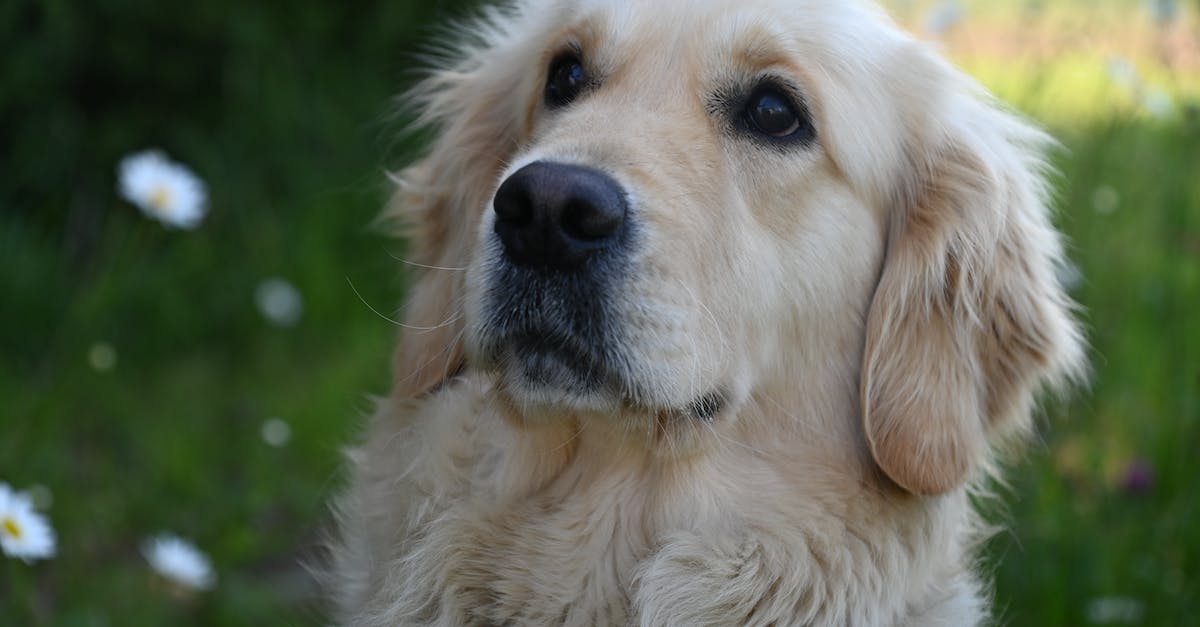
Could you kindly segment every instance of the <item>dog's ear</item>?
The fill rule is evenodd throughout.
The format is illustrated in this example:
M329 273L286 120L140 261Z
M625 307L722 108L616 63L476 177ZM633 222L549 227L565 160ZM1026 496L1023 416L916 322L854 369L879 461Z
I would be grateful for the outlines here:
M885 260L869 312L861 386L861 402L866 436L874 459L891 480L913 494L941 494L965 483L979 465L989 463L993 438L1029 427L1033 396L1039 386L1079 372L1082 349L1070 302L1057 281L1057 269L1063 261L1058 235L1049 221L1041 154L1048 141L1042 134L995 107L959 81L964 95L927 99L944 107L931 113L935 118L909 127L926 130L926 137L912 138L891 213Z
M463 294L465 278L482 214L491 206L491 196L503 167L522 140L533 103L527 94L536 94L540 76L529 60L538 58L537 50L525 50L529 43L510 34L520 31L519 16L492 12L461 29L462 47L442 69L434 71L407 94L412 107L420 112L414 127L431 130L435 137L423 158L393 177L398 186L382 220L399 227L410 243L404 258L411 273L400 341L393 358L394 394L403 397L419 396L435 389L463 367Z

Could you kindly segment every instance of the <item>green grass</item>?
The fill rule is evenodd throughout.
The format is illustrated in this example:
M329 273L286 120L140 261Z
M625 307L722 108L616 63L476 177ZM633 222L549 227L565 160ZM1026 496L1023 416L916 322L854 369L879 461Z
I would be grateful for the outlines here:
M9 44L0 69L0 252L0 478L20 490L41 484L54 496L47 513L59 537L56 558L31 564L0 558L0 625L315 624L322 615L300 561L311 553L326 521L326 502L338 483L339 449L352 439L373 394L385 391L395 327L370 310L394 311L403 293L402 273L391 256L404 248L368 227L387 195L383 168L407 150L386 118L430 15L451 13L454 3L291 3L276 11L225 1L174 9L100 0L79 5L20 1L0 7L0 38ZM196 171L210 188L211 214L195 232L167 231L115 197L115 168L122 155L149 147L161 147ZM221 581L211 593L182 595L151 575L138 545L161 530L190 538L213 559ZM294 329L272 327L254 308L254 287L272 275L290 280L304 296L304 318ZM291 425L291 442L279 450L264 443L259 428L271 416ZM113 345L118 362L111 372L96 372L87 355L97 341Z
M323 618L310 581L298 565L320 537L326 501L338 483L339 447L351 440L373 393L384 391L395 328L366 305L390 314L403 297L403 271L391 256L403 248L367 228L385 195L381 167L406 148L381 119L428 13L398 2L354 11L303 3L281 17L254 8L201 5L186 26L148 9L136 24L157 36L93 50L83 45L118 8L79 17L54 2L0 9L0 35L13 42L0 88L0 160L7 170L0 183L0 479L20 488L44 485L54 497L46 512L59 535L58 556L45 562L0 561L0 623L17 625L316 624ZM1093 599L1125 596L1142 603L1144 624L1186 624L1200 608L1200 513L1192 485L1200 466L1200 329L1192 312L1200 297L1200 122L1183 107L1165 120L1146 115L1134 95L1109 85L1102 56L1058 55L1053 61L1012 63L966 54L966 67L1014 105L1046 123L1060 140L1059 219L1083 278L1073 293L1084 306L1094 372L1090 386L1046 411L1037 440L1012 472L1001 520L1009 527L988 544L986 565L997 577L996 607L1011 625L1079 625ZM113 172L120 155L158 145L198 171L212 190L212 213L197 232L167 232L115 198ZM182 595L151 575L137 548L145 537L165 529L192 539L213 558L221 580L213 592ZM254 286L271 275L289 279L305 296L305 317L295 329L270 326L254 308ZM1151 60L1135 59L1147 81L1195 103L1200 77L1158 70ZM1135 494L1120 488L1120 475L1133 459L1151 463L1156 476L1150 489ZM267 446L258 431L272 415L289 422L293 438L283 449ZM110 342L119 356L114 370L99 373L88 365L88 352L96 342ZM1097 192L1119 200L1112 212L1096 211ZM95 79L127 93L93 93ZM39 10L41 29L19 38ZM165 58L139 74L159 45ZM378 32L354 38L364 24L381 25ZM198 87L171 75L203 76Z

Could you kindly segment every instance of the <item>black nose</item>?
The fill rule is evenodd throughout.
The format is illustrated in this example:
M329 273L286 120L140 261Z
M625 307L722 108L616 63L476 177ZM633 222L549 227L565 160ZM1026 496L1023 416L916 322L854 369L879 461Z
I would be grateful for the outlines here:
M599 171L582 166L538 161L523 167L502 183L494 197L495 230L509 259L519 265L557 269L569 269L577 267L589 257L619 244L626 219L627 203L621 186L609 176Z

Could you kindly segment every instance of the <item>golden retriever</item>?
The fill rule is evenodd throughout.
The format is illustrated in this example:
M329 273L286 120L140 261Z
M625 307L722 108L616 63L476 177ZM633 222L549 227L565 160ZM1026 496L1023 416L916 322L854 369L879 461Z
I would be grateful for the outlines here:
M423 158L401 173L391 214L409 224L414 272L390 397L382 401L351 461L352 483L339 503L340 525L329 582L342 623L357 625L972 625L988 620L988 591L972 567L983 529L967 495L994 475L997 446L1028 429L1034 395L1081 369L1082 344L1069 300L1055 277L1063 249L1047 214L1043 134L1000 108L977 85L866 3L843 0L526 0L484 13L460 31L458 53L413 92L436 138Z

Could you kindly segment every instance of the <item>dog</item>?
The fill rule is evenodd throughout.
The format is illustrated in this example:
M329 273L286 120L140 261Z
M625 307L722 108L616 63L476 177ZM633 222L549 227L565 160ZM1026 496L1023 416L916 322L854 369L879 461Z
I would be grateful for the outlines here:
M436 135L424 155L400 174L388 215L407 225L413 276L394 365L394 382L349 458L350 482L340 501L328 583L340 623L357 625L973 625L989 620L988 587L975 568L975 553L987 531L969 496L988 489L1006 452L1028 432L1038 391L1071 383L1083 368L1083 344L1073 305L1056 278L1065 256L1047 206L1047 136L998 104L979 86L899 28L877 7L851 0L522 0L484 12L456 32L453 50L412 93L422 126Z

